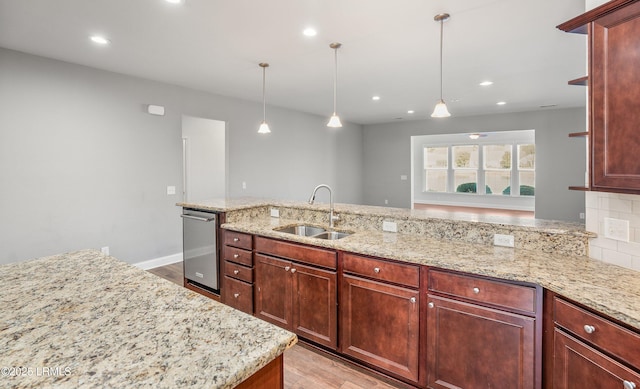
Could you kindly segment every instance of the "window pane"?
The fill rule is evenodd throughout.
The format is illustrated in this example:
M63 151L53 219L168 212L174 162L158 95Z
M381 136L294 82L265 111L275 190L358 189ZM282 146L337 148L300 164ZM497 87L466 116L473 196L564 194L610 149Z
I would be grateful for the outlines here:
M465 168L478 169L478 155L479 145L467 145L465 146L453 146L453 159L454 169L461 168Z
M520 189L520 196L534 196L535 186L535 171L522 171L519 173Z
M430 192L447 192L447 170L426 170L425 185L425 191Z
M477 193L477 187L476 189L477 181L477 171L459 170L454 170L454 181L456 192L465 193Z
M448 147L424 147L424 169L433 168L440 168L444 169L448 168Z
M483 148L484 156L484 163L485 169L511 169L511 159L512 145L488 145Z
M510 183L511 171L489 171L485 173L485 179L487 187L487 194L490 192L495 195L501 195L505 194L508 195L510 190Z
M531 144L527 144L525 145L518 145L518 165L519 169L535 169L535 145Z

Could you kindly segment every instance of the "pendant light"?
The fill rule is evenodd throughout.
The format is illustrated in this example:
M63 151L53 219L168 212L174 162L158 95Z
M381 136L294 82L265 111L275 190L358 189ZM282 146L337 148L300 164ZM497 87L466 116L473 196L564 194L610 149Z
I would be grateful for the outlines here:
M327 124L328 127L337 128L342 127L341 121L336 112L337 98L337 50L341 47L342 43L331 43L330 48L334 49L334 71L335 69L334 76L334 92L333 99L334 103L333 108L333 114Z
M447 107L443 99L443 59L443 23L451 17L448 13L443 13L435 16L434 20L440 22L440 83L440 100L436 105L432 114L431 113L431 117L438 118L450 117L451 115L448 111Z
M265 87L265 82L266 68L270 65L267 63L261 63L258 65L262 68L263 72L263 120L259 128L258 133L263 134L269 133L271 132L269 127L267 123L266 122L266 110Z

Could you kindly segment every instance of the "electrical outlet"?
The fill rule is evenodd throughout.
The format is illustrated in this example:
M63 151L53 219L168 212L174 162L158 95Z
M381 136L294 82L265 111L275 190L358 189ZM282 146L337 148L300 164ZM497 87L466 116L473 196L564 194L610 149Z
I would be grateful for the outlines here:
M107 246L101 248L101 253L104 255L108 256L109 254L109 247Z
M388 205L389 202L388 199L385 199L384 201L385 205Z
M242 184L242 188L243 190L247 188L246 182L243 181Z
M406 179L408 178L407 175L402 175L401 174L400 179L404 181L404 180L408 180Z
M270 216L275 218L279 218L279 209L275 208L271 208L270 211Z
M167 186L167 195L175 195L176 193L176 187L174 186Z
M512 235L495 234L494 237L494 245L497 246L510 247L514 248L514 236Z
M630 221L604 217L604 236L607 238L620 241L629 242L629 222Z
M383 221L382 230L388 232L397 232L397 223L388 221Z
M586 219L585 218L585 214L586 213L583 212L579 213L579 218L582 220Z

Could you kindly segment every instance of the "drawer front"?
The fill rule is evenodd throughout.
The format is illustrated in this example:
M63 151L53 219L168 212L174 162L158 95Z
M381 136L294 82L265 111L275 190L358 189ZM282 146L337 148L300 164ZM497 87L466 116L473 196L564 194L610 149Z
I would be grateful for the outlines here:
M618 325L606 319L585 310L568 302L556 297L554 300L554 319L557 325L564 328L569 331L637 368L640 368L640 335Z
M231 246L245 249L250 250L252 249L252 235L233 231L225 230L224 233L224 245L228 245Z
M343 256L343 271L349 273L363 276L382 281L390 282L416 288L419 288L419 267L415 266L396 263L364 257L346 253Z
M474 277L433 270L429 270L428 285L428 290L451 296L488 304L509 309L513 309L529 313L535 314L537 293L535 287L530 287L511 284Z
M248 266L253 266L253 259L252 252L247 250L225 245L222 250L223 260L237 263L242 264Z
M249 314L253 314L253 285L225 276L225 279L223 291L223 302L228 305L234 308Z
M249 267L244 266L228 261L224 261L224 274L229 277L233 278L250 283L253 283L253 269Z
M335 270L337 269L337 255L335 251L305 246L298 244L285 242L277 240L260 237L256 237L255 242L256 251L265 254L313 265L315 265Z

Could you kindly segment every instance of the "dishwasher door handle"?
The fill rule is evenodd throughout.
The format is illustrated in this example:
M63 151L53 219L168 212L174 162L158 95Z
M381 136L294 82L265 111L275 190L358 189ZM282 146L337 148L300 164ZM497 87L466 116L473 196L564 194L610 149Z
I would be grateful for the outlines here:
M180 215L182 218L196 220L204 222L210 222L215 220L215 214L214 216L210 218L202 217L186 214L182 214Z

